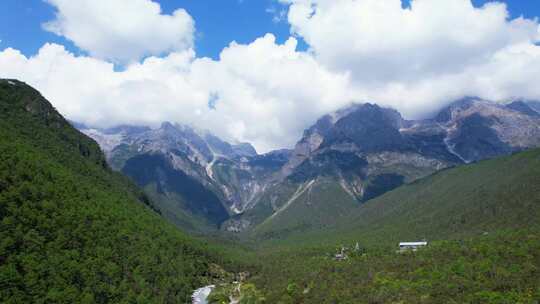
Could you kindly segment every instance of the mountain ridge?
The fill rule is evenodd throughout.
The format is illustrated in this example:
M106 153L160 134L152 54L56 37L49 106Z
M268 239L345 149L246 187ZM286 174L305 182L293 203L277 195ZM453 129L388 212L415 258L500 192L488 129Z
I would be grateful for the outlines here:
M206 284L211 265L223 261L222 253L208 243L188 236L160 217L159 212L145 194L125 177L109 168L104 155L95 141L73 128L39 92L22 82L14 80L0 80L0 213L1 219L0 240L0 276L2 280L0 299L6 303L110 303L131 302L154 303L180 303L191 295L192 290Z
M296 198L295 193L328 186L359 203L366 201L397 187L449 167L521 151L530 148L540 146L540 118L537 112L525 102L515 101L508 104L500 104L472 97L456 101L442 110L431 119L419 120L406 120L395 110L381 107L375 104L356 104L321 117L314 125L306 130L294 149L258 155L255 150L246 145L244 152L235 152L234 147L208 132L202 136L190 127L177 124L165 123L159 128L131 134L109 149L109 162L116 163L117 169L122 166L122 159L147 152L166 155L171 167L186 173L219 198L228 215L225 221L212 221L222 230L235 232L254 229L258 225L276 217L275 212L282 213ZM175 134L168 138L142 135L156 133ZM100 134L107 134L114 139L118 132L103 130ZM99 136L87 129L82 131L99 140ZM106 148L111 143L102 140ZM330 202L335 206L340 202Z

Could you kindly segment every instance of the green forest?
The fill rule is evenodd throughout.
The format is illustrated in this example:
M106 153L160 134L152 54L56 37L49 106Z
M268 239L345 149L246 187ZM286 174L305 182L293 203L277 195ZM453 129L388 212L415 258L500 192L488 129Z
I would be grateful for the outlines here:
M251 281L261 289L266 299L266 303L487 303L537 303L540 298L540 239L536 232L524 230L503 232L465 240L437 241L416 252L396 253L397 246L371 247L362 247L360 251L349 250L347 260L338 261L334 259L334 254L338 252L339 247L309 247L262 253L258 260L262 261L260 271Z
M2 303L183 303L190 299L192 290L206 284L211 274L209 265L216 264L234 267L232 261L224 258L223 247L187 236L162 219L142 192L125 178L109 169L97 144L70 126L38 92L20 83L16 86L0 82L0 298Z
M252 282L261 289L268 303L515 303L540 303L540 150L536 149L509 156L444 170L426 178L404 186L359 206L346 217L323 229L316 227L298 233L287 231L275 233L269 238L267 234L256 232L260 265L260 272L252 278ZM400 241L417 241L423 239L429 241L429 246L418 251L402 254L396 253ZM336 261L333 257L343 247L349 248L347 260Z

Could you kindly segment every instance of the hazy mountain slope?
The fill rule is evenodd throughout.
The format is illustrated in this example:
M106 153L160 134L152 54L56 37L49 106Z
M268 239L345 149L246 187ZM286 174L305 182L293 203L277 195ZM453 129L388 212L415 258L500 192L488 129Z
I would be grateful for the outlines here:
M0 297L3 303L111 303L130 302L153 303L179 303L184 301L194 288L202 285L211 263L218 260L219 256L205 245L186 236L164 221L144 204L150 204L141 193L124 178L109 169L97 144L70 126L39 93L23 83L11 80L0 80L0 276L1 280Z
M419 239L424 237L428 239L454 237L464 235L473 235L505 228L525 228L540 225L540 150L536 149L511 156L485 161L440 172L430 177L400 188L369 202L357 210L351 228L369 230L366 234L374 236L384 234L384 239L395 239L397 235L411 239Z
M528 106L537 112L540 113L540 101L529 101L525 102Z
M216 226L220 224L230 216L218 197L213 192L209 190L197 180L187 175L182 171L176 170L168 163L166 157L160 154L142 154L129 159L122 170L123 173L133 178L136 183L145 189L148 194L155 199L164 216L181 227L185 227L195 230L201 229L207 226Z
M526 115L532 116L536 116L536 117L540 116L540 114L537 110L536 107L536 103L534 102L514 101L514 102L507 104L506 107L513 110L520 112Z
M434 119L419 121L406 121L396 111L369 104L357 105L323 117L312 127L306 131L283 170L287 175L283 184L286 188L291 187L300 190L310 182L308 193L331 193L331 195L313 195L308 204L299 197L290 196L274 203L275 208L264 221L250 223L255 226L262 225L254 229L256 234L268 237L294 231L291 227L296 227L300 230L319 229L342 220L344 211L363 202L377 197L392 189L452 166L508 154L540 145L540 116L526 104L519 102L503 105L472 98L465 98L442 110ZM293 214L302 214L306 216L286 216L286 212L280 209L284 203ZM317 190L323 183L328 190ZM313 206L324 206L321 210ZM249 220L258 218L250 215Z
M340 184L330 179L317 179L302 184L289 199L284 204L276 206L276 210L260 224L254 229L253 233L269 239L278 238L278 239L291 233L300 233L305 231L324 230L326 227L335 225L337 219L346 216L350 211L355 209L358 205L358 201L343 190ZM339 200L339 204L331 203Z
M257 209L246 211L239 221L246 222L245 227L255 227L264 222L265 229L255 229L271 232L274 226L277 230L286 229L292 231L291 227L309 227L324 226L338 220L348 209L358 205L363 201L372 198L401 185L432 173L437 170L459 163L459 159L440 146L434 145L427 153L425 148L414 146L418 142L425 146L427 141L431 140L432 135L417 134L416 142L412 141L409 135L403 133L399 130L411 123L403 119L396 111L369 104L354 106L323 117L317 121L315 125L305 131L303 137L297 144L288 161L281 170L281 179L277 180L267 191L283 192L280 188L293 189L288 197L274 197L272 205L261 200L272 196L272 192L266 193L257 204L262 203L273 208L266 219L252 215ZM297 192L317 193L308 200L302 201ZM305 214L301 217L287 216L290 210L297 210L292 214ZM329 191L324 189L331 189L332 195L320 195Z
M224 220L247 209L263 191L268 182L287 160L281 160L282 153L271 153L267 155L259 155L251 145L246 143L230 144L205 131L197 130L188 126L165 122L159 128L153 129L143 127L123 126L110 129L94 129L77 123L81 131L95 139L105 150L108 161L115 169L128 175L142 187L155 199L156 203L164 212L164 216L180 227L195 230L217 229ZM158 158L160 161L144 161ZM198 189L191 192L192 186Z
M329 239L333 241L345 240L371 244L393 244L400 241L428 239L445 239L477 236L499 230L524 228L529 229L540 229L540 148L512 155L444 170L428 177L398 188L349 211L348 215L342 218L332 227L327 227L326 232L320 229L306 233L297 234L289 233L288 240L294 243L300 240L320 241Z
M472 98L467 98L455 103L440 113L436 118L436 123L443 127L447 133L445 141L453 152L466 162L471 162L508 154L529 148L538 147L540 143L540 118L538 114L524 103L514 102L506 105L495 104L491 102Z

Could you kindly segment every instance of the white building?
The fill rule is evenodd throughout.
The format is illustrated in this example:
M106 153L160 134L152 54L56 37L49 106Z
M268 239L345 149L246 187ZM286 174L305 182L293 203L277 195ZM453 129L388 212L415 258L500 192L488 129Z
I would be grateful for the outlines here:
M420 242L400 242L399 244L399 248L400 252L407 251L415 251L419 249L417 248L423 247L428 245L428 242L424 241Z
M336 254L334 258L336 258L334 259L340 261L348 259L348 257L345 252L345 247L342 247L341 250L341 252Z

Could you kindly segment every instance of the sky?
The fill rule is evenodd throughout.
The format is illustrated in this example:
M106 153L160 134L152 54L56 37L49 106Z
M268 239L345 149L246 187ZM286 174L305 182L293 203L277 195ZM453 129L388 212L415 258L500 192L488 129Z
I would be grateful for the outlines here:
M289 28L284 15L281 19L278 14L286 8L274 0L161 0L155 2L159 3L164 14L170 14L178 8L184 8L194 19L197 27L196 40L196 51L199 56L217 59L222 49L227 46L233 41L240 43L249 43L267 33L273 33L277 38L279 42L284 42L290 35ZM54 19L56 9L43 0L2 0L0 7L0 48L12 47L22 51L25 55L30 56L36 53L44 43L53 42L65 45L69 51L79 54L81 50L64 38L42 30L42 24Z
M321 116L356 102L372 102L399 110L407 118L424 118L462 96L474 96L499 102L507 102L517 98L540 99L540 25L540 0L510 0L497 2L485 0L138 0L3 0L0 5L0 78L18 78L37 88L67 118L97 127L109 127L121 124L140 124L157 126L163 121L183 123L206 129L231 142L244 141L253 143L259 152L293 146L304 130Z

